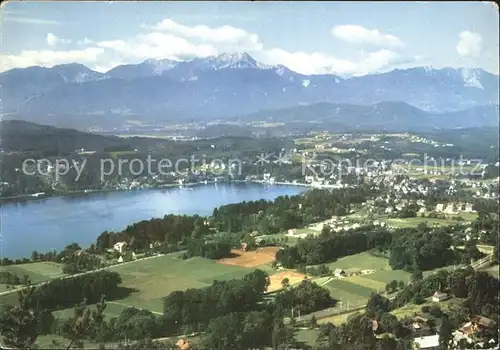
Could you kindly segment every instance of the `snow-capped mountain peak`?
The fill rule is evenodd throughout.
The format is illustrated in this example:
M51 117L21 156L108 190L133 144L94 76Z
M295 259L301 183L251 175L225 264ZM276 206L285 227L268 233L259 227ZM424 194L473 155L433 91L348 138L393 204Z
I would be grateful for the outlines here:
M248 53L245 52L241 53L223 53L213 59L216 69L231 68L259 68L257 63Z

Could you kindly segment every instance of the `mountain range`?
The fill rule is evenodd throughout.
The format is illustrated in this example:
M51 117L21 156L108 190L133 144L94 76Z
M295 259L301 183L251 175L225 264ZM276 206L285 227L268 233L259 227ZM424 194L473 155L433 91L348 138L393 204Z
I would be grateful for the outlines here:
M100 73L78 63L59 65L49 68L37 66L10 70L0 74L0 95L2 99L2 114L4 118L28 120L48 124L70 126L74 122L85 120L87 124L116 124L128 119L137 119L159 122L220 119L254 115L270 110L283 109L313 105L336 104L365 106L364 119L378 112L369 108L388 102L404 103L409 105L404 112L410 112L416 109L431 113L454 113L461 110L494 110L499 102L499 77L480 69L452 68L435 69L424 67L394 70L387 73L375 74L345 79L334 75L304 75L293 71L282 65L264 65L246 53L226 53L215 57L197 58L186 61L175 61L164 59L150 59L138 64L119 65L105 73ZM349 118L349 113L339 113L344 118ZM401 115L402 120L409 117Z

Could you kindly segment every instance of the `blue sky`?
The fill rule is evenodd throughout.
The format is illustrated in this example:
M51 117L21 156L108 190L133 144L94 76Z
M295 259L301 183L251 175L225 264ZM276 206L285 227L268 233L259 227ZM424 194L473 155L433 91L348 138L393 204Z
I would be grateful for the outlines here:
M342 75L361 75L415 66L452 67L477 67L498 74L499 66L499 14L492 3L470 2L310 2L42 2L10 2L2 8L2 27L1 70L34 65L49 66L64 63L78 62L100 71L105 71L119 64L137 63L149 58L168 58L178 60L215 55L225 52L247 52L265 64L283 64L304 74L334 73Z

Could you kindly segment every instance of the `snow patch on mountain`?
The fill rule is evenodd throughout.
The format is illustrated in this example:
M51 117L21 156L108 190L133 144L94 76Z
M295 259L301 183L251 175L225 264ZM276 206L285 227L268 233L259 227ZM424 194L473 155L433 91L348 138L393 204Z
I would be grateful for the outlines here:
M149 59L143 62L146 64L148 64L154 67L152 73L155 75L162 75L163 72L174 68L178 65L179 62L167 59Z
M460 70L461 76L464 82L464 86L469 87L473 87L478 88L484 90L484 88L480 80L480 74L477 70L473 69L468 69L464 68Z
M283 75L285 71L285 67L281 65L279 65L276 69L276 74L280 75L278 76L283 76Z

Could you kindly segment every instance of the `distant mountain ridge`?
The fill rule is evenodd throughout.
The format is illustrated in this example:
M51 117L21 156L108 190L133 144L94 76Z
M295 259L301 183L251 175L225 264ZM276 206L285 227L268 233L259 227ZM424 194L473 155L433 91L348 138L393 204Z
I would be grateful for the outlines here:
M429 112L449 112L499 103L499 77L480 69L451 68L435 69L424 67L394 70L390 72L343 79L334 75L304 75L293 71L282 65L273 66L262 64L246 53L226 53L218 56L181 61L161 59L149 59L141 63L118 66L105 73L96 72L81 64L68 64L55 66L51 68L33 67L11 70L0 74L0 95L2 99L2 113L4 117L30 120L37 122L57 125L60 120L65 117L100 119L137 119L163 122L194 119L201 120L241 116L261 111L321 103L347 104L368 106L387 101L403 102Z
M382 102L370 106L343 104L320 103L304 106L297 106L283 109L264 111L244 116L238 119L244 122L260 121L279 122L288 124L295 122L306 122L320 124L326 129L350 130L355 129L383 130L392 131L419 131L437 129L471 128L484 127L499 127L499 105L494 105L473 107L465 110L441 113L434 113L421 110L404 102Z

